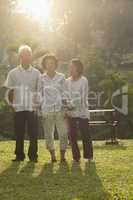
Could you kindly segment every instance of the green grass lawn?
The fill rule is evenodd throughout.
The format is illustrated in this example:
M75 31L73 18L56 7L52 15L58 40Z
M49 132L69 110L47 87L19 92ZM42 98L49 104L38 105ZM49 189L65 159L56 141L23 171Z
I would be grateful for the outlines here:
M80 165L72 163L71 151L69 147L67 153L67 158L68 162L64 165L59 162L52 164L50 162L50 158L43 141L41 140L39 143L39 162L35 164L28 162L28 157L24 162L18 163L12 163L10 160L14 157L13 153L14 149L14 142L12 141L0 142L0 200L133 200L133 140L125 140L121 141L119 146L107 146L102 142L94 142L94 152L95 162L89 166L82 158ZM57 155L59 160L58 142L56 142ZM28 142L26 142L25 150L27 153Z

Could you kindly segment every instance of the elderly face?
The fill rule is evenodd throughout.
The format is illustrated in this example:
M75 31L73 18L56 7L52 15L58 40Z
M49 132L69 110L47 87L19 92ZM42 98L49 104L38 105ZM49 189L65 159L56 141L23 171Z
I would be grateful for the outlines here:
M54 72L55 71L57 67L54 59L47 59L45 64L46 66L46 71L50 72Z
M31 64L32 60L32 52L26 49L23 49L23 50L20 54L19 56L21 64L26 64L27 65Z

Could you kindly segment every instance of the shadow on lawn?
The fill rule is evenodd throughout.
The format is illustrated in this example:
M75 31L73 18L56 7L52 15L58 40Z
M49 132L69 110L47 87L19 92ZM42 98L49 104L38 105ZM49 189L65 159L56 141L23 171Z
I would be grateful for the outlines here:
M33 175L34 170L36 171L39 165L28 163L20 170L19 162L11 165L7 170L0 174L0 193L1 197L5 200L9 199L12 200L37 200L35 199L42 200L55 200L53 199L62 200L108 200L110 196L107 192L105 192L104 188L100 179L97 173L95 164L91 164L91 166L85 165L85 170L81 169L80 165L73 163L71 167L66 164L65 165L61 164L46 164L43 166L41 168L39 175L38 174Z
M94 145L94 148L97 149L110 150L126 150L127 148L128 147L124 144L119 144L117 145L113 144L115 145L108 144L110 145L103 144L101 145Z

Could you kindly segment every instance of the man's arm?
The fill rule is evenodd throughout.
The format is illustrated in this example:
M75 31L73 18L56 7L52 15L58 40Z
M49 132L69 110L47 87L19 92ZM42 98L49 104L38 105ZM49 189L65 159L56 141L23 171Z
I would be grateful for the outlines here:
M13 76L12 72L9 72L6 80L4 86L8 89L6 93L5 99L6 103L10 106L13 111L14 111L13 105L14 95L15 80L14 76Z

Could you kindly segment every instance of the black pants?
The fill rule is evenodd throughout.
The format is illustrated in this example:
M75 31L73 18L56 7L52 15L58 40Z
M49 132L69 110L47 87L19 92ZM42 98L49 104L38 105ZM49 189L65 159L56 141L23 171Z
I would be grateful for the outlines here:
M68 118L69 135L71 142L73 158L75 160L79 160L80 158L80 151L78 146L77 139L77 138L78 131L79 129L82 137L83 147L83 153L84 158L88 159L92 159L93 157L93 150L92 141L90 136L89 131L88 119L76 118Z
M31 159L32 160L37 158L37 149L38 151L37 142L37 116L34 112L26 111L22 111L20 112L15 112L14 119L15 132L16 138L16 148L15 153L17 158L19 159L23 159L25 158L24 149L24 138L26 130L27 127L27 130L30 142L28 153L29 159Z

